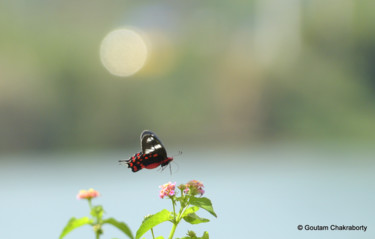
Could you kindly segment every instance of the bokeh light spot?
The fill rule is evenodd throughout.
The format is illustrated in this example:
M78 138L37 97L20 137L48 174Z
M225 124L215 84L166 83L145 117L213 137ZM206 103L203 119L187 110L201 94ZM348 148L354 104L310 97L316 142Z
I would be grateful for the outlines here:
M144 65L147 59L148 51L147 47L144 40L141 35L134 31L129 29L119 29L111 32L106 35L101 44L100 49L100 55L101 61L104 66L111 74L124 77L133 75L141 69Z

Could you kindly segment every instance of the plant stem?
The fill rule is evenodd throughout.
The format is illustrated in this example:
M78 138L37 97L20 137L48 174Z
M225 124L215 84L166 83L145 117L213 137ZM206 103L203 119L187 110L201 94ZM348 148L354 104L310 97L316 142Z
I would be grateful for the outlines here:
M171 197L173 208L173 218L174 216L173 224L170 234L168 238L169 239L173 239L173 236L177 227L178 223L178 219L177 218L179 217L176 217L175 205L175 201L173 197Z
M190 204L190 198L188 198L187 202L184 208L181 208L180 211L179 216L182 216L183 212L187 209ZM180 218L179 220L181 220Z
M173 239L174 234L176 230L177 226L178 223L176 222L174 222L169 236L168 239Z
M173 197L170 199L172 199L173 211L174 216L173 214L174 217L174 222L176 222L176 218L175 207L175 202Z
M185 209L183 208L181 208L179 212L179 214L176 218L176 215L175 217L171 231L169 236L168 239L173 239L173 236L176 230L177 226L182 218L181 218L183 210Z
M99 239L100 237L100 232L97 230L95 230L95 235L96 239ZM91 198L89 198L88 200L87 198L89 206L91 212L92 210L92 205ZM96 217L95 216L95 220L97 224L99 223L99 219ZM95 229L95 224L94 227Z
M90 210L92 210L92 206L91 199L92 198L88 199L88 202Z
M151 231L153 239L155 238L153 230L153 228L151 228Z

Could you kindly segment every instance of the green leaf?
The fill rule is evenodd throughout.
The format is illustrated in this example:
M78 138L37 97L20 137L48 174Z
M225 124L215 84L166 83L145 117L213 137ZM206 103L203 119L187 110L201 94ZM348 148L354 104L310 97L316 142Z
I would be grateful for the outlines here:
M136 234L136 239L138 239L144 234L152 228L161 223L170 220L171 214L172 213L165 209L147 218L143 221Z
M178 239L198 239L198 237L197 237L195 232L193 231L189 230L186 235L188 236L181 238L175 238Z
M204 235L200 238L203 239L209 239L209 235L207 231L206 231L202 234Z
M195 213L191 213L186 216L182 218L187 222L191 224L197 224L202 223L209 222L209 219L201 218L197 215Z
M217 216L213 209L211 201L207 198L206 197L198 198L192 197L189 204L197 206L207 211L214 216L217 217Z
M184 212L182 216L182 218L186 216L199 210L199 207L195 206L192 207L188 208L184 211Z
M158 236L160 237L156 237L155 239L164 239L164 237L162 236Z
M93 220L87 217L84 217L77 219L74 217L72 217L68 222L64 229L63 230L59 238L60 239L61 239L67 235L68 233L77 228L87 224L91 225L93 222Z
M207 231L204 232L202 237L197 237L195 233L192 231L188 231L187 236L188 237L178 238L175 239L209 239L209 236Z
M130 229L124 222L120 222L113 218L109 218L105 220L104 219L103 224L110 224L114 226L120 230L128 236L129 238L134 239L134 237Z
M187 235L188 237L192 238L196 238L197 237L195 232L191 230L188 230Z
M99 222L102 218L104 211L102 206L98 205L98 206L93 207L90 213L92 216L98 218L99 220Z

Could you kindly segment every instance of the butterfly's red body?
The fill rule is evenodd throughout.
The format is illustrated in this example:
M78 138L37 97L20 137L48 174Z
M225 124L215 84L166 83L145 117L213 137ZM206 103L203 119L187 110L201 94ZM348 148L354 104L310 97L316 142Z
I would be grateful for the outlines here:
M169 164L169 162L173 160L173 158L172 157L168 157L164 159L161 160L159 155L155 153L153 155L152 153L148 154L144 154L140 152L129 158L126 162L127 163L129 168L131 168L133 172L136 172L144 168L149 169L153 169L161 165L163 166Z

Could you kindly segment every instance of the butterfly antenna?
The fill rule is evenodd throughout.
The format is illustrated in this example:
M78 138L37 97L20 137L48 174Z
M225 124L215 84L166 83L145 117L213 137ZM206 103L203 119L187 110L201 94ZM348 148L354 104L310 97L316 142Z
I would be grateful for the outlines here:
M174 157L182 155L182 151L180 151L182 150L178 151L178 154L171 156Z
M177 170L175 172L176 174L179 170L179 165L174 161L170 162L174 164L177 166ZM171 163L170 166L171 168Z
M124 165L122 164L128 160L118 160L119 165Z

